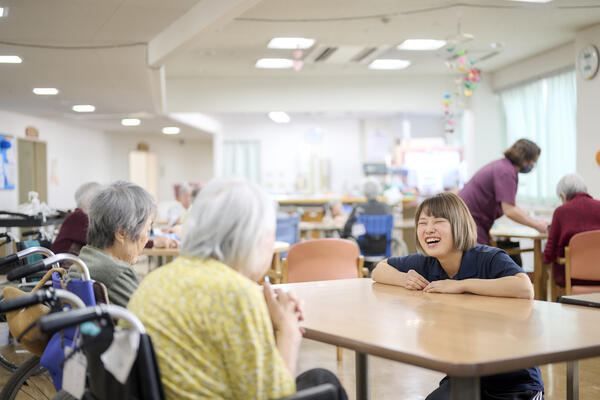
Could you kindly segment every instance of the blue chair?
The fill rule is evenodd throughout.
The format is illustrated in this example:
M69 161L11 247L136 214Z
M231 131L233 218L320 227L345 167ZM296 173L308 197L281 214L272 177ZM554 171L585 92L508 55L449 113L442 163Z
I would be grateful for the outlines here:
M291 246L299 241L299 227L300 216L296 214L289 215L285 213L278 213L277 217L276 236L276 240L286 242ZM285 257L287 253L281 253L281 257Z
M356 222L364 225L366 233L357 238L361 253L365 257L365 261L374 262L391 256L393 220L393 215L365 215L363 214L358 216Z

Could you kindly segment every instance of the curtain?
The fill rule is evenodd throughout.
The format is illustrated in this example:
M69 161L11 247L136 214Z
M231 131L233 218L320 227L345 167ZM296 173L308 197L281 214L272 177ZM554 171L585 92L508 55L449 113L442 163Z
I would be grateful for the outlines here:
M260 143L257 141L224 141L223 148L223 177L240 177L245 178L255 183L260 184L261 178L261 170Z
M527 138L538 144L542 150L535 169L530 174L519 174L519 182L518 197L519 201L542 203L557 203L555 191L556 185L563 175L576 172L576 80L574 71L569 71L501 92L500 94L506 122L506 149L520 138Z

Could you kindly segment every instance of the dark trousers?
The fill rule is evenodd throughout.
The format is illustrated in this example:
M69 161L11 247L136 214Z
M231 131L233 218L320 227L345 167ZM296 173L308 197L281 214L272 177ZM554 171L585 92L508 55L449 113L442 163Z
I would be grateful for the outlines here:
M481 400L544 400L543 394L542 392L530 390L526 391L509 393L490 393L482 388L481 393ZM427 396L425 400L450 400L450 379L446 376L440 383L439 387Z
M328 383L333 384L338 390L338 400L348 400L346 392L336 375L327 369L319 368L313 368L315 369L308 370L297 376L296 381L296 386L298 391L323 384Z

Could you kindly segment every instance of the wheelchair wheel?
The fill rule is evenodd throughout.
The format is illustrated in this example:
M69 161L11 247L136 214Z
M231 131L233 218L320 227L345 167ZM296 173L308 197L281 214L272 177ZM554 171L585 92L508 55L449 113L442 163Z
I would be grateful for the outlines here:
M38 356L33 356L23 363L13 374L0 393L0 400L42 399L50 399L54 397L56 393L49 372L39 364L40 360Z

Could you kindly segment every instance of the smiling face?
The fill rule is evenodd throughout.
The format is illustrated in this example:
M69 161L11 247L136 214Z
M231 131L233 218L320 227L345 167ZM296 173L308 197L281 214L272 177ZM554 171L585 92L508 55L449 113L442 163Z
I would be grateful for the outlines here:
M428 256L439 258L444 258L454 250L454 242L452 228L450 221L446 218L431 216L424 210L417 221L417 235L420 245Z

